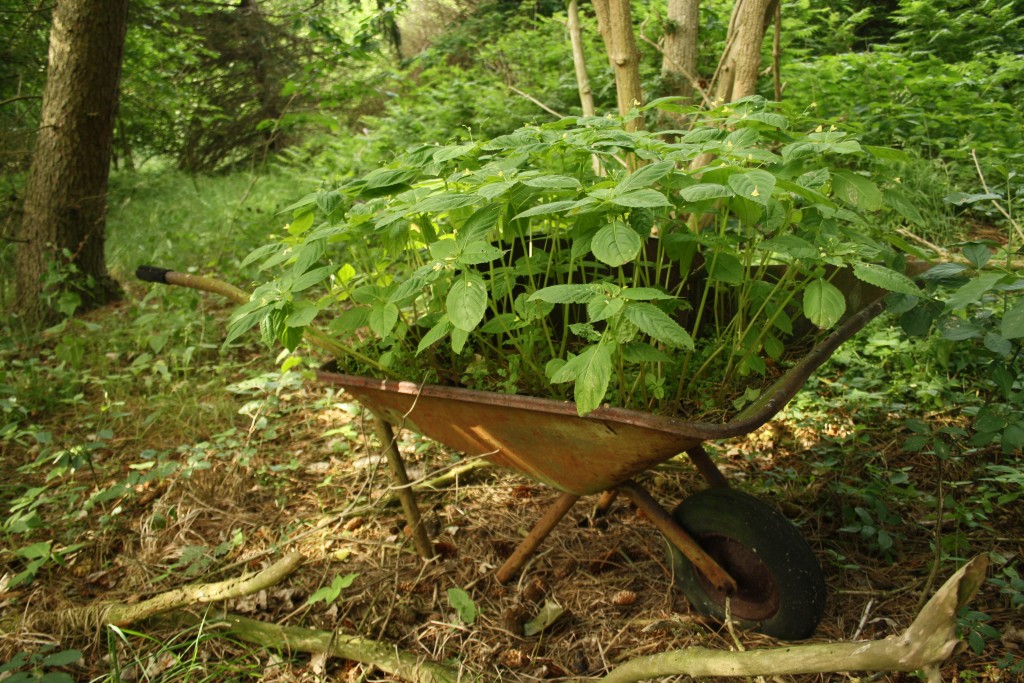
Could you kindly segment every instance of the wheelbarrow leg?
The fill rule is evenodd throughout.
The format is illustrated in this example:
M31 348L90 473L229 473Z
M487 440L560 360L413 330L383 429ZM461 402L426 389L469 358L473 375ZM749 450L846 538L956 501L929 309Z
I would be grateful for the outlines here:
M580 497L570 493L563 493L548 509L502 566L496 571L496 578L501 583L506 583L515 575L532 556L540 544L573 506Z
M727 488L729 485L727 480L711 459L702 445L699 444L686 450L685 452L711 488Z
M423 525L419 510L401 454L398 448L391 424L375 411L371 411L376 431L385 453L393 477L397 485L396 491L401 503L414 545L421 558L428 560L435 556L435 551Z
M728 593L734 593L737 588L735 580L710 556L694 540L650 495L644 488L630 480L619 485L617 489L633 502L650 520L654 525L718 590Z

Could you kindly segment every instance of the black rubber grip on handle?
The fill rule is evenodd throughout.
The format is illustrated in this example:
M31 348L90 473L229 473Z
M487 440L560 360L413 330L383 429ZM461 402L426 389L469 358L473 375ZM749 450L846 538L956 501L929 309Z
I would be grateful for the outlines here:
M171 269L162 268L146 265L140 265L135 272L137 278L144 281L164 284L168 284L166 278L166 274L173 272Z

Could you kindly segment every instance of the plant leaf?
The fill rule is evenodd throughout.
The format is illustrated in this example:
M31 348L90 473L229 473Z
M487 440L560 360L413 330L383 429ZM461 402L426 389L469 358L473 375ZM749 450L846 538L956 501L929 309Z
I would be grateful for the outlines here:
M752 170L744 173L735 173L729 177L728 182L730 187L735 191L737 195L767 207L776 183L774 175L762 170Z
M663 311L653 304L643 303L630 303L624 313L625 317L636 325L640 330L654 339L671 347L692 350L694 347L694 343L688 332Z
M923 293L909 277L897 271L875 264L856 264L853 269L854 276L862 281L880 288L890 291L917 297L923 297Z
M446 300L447 314L454 327L470 333L482 320L486 312L487 304L487 287L482 277L478 274L469 272L462 275L451 287Z
M637 208L652 208L670 206L671 204L664 194L651 188L645 188L628 192L624 194L613 195L610 199L613 203L622 206Z
M573 200L567 200L538 205L519 213L512 220L540 215L563 212L577 205L577 201Z
M674 161L669 160L650 164L642 167L630 174L617 185L616 192L621 194L642 188L648 188L656 182L668 174L674 169L676 165Z
M613 221L600 229L593 237L591 245L592 252L597 259L610 266L617 267L629 262L636 258L643 246L642 238L632 228L620 221Z
M598 295L593 286L582 284L565 284L563 285L554 285L543 288L530 295L528 301L542 301L554 304L584 303Z
M833 190L842 200L854 207L871 211L876 210L882 206L882 195L875 183L865 177L858 174L843 170L834 170L833 175Z
M383 338L387 337L397 322L399 313L398 307L392 303L378 303L372 307L369 314L368 323L370 328L378 337Z
M948 310L960 310L965 308L969 305L977 302L1001 280L1003 275L999 273L984 273L967 282L949 297L945 303Z
M452 329L451 323L447 316L442 316L420 341L417 348L417 355L421 352L446 336Z
M447 595L450 606L455 609L459 617L460 621L467 625L473 625L478 614L477 606L465 590L458 588L448 588Z
M1024 300L1020 300L1009 310L1005 314L1001 323L1001 334L1004 339L1015 339L1024 337Z
M734 196L734 192L728 187L724 185L713 183L700 183L687 187L680 191L680 195L686 202L697 202L711 199Z
M813 324L822 329L830 327L839 321L846 309L846 302L841 291L830 283L823 279L818 279L808 284L803 295L803 302L804 314Z
M587 347L578 355L570 359L555 372L550 380L552 384L556 384L575 380L574 393L578 414L582 416L598 408L606 393L612 370L612 360L611 345L599 343Z

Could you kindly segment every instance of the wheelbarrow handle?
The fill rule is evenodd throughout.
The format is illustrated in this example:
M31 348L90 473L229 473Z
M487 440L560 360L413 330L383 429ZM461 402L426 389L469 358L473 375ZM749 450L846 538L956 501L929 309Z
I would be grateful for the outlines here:
M144 281L185 287L217 294L225 297L240 306L250 302L250 294L239 288L215 278L184 273L149 265L140 265L136 271L136 277ZM374 368L385 377L396 378L395 372L383 366L376 360L352 348L338 342L314 327L307 327L305 334L310 343L338 358L345 356L352 358L366 366Z
M249 303L250 295L246 292L228 283L213 278L183 273L164 268L148 265L140 265L136 271L136 277L143 281L164 284L181 286L222 295L238 305Z

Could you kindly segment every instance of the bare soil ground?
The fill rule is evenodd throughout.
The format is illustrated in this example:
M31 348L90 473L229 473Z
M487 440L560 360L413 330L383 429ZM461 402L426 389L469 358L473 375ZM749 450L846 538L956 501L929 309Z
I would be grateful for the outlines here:
M764 635L731 631L694 613L673 585L661 535L621 498L605 517L591 518L594 499L584 498L555 530L516 580L501 586L492 575L557 493L513 472L483 468L442 490L421 494L421 505L440 558L425 564L417 558L407 537L400 507L389 503L390 480L365 413L347 397L311 383L278 390L271 410L237 418L238 438L211 439L179 456L186 459L207 448L211 467L156 481L125 501L117 528L86 539L87 549L18 590L0 594L2 610L52 610L102 599L133 600L188 582L219 580L268 565L285 551L299 549L309 558L299 571L274 588L226 606L229 610L279 624L336 630L391 642L404 651L483 674L484 680L525 682L600 675L636 656L697 645L723 650L777 645ZM915 509L912 499L891 502L904 518L888 558L858 535L843 531L844 483L861 482L866 462L907 476L921 492L941 492L939 477L956 482L961 472L940 469L925 455L901 452L894 424L875 424L844 450L837 445L861 416L832 413L813 423L785 416L747 438L715 446L713 456L734 485L770 500L798 525L821 559L830 592L825 617L811 642L879 638L898 633L911 622L920 604L957 566L945 560L933 578L935 538L957 536L959 557L994 551L1013 558L1021 552L1024 511L1019 504L987 510L987 523L965 530L954 518L936 519L933 509ZM121 638L101 629L88 637L68 633L59 646L83 649L86 658L73 671L79 680L223 680L257 678L272 681L349 681L390 680L367 666L262 649L191 633L192 645L180 648L182 625L158 620L135 626ZM1004 635L978 655L966 648L943 670L946 681L1011 681L1017 678L994 665L1006 653L1024 656L1024 637L1019 616L994 586L987 585L973 605ZM689 463L681 457L644 474L642 482L668 510L702 484ZM457 455L405 431L399 443L414 476L424 477L457 463ZM835 674L775 678L795 683L834 681L914 681L911 674ZM0 638L0 659L53 639L53 634L17 633ZM565 613L539 635L523 636L523 624L556 603ZM453 588L465 590L479 613L471 625L461 620L447 593ZM306 603L317 590L348 574L357 575L333 602ZM192 673L182 678L182 658L192 661ZM143 444L121 443L134 457ZM14 476L15 462L8 461L4 476Z

